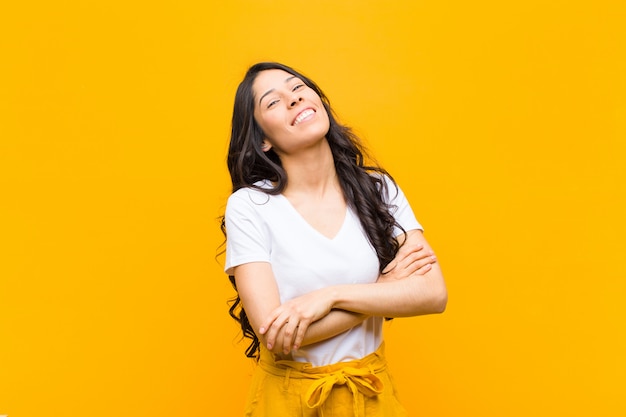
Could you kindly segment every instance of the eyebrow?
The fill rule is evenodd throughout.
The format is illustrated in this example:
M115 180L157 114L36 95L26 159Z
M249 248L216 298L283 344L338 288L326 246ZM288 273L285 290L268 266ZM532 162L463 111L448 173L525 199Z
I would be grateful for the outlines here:
M262 95L259 100L259 105L260 105L262 100L268 95L272 93L272 92L276 90L274 89L273 88L269 90ZM298 77L292 75L283 81L286 83L291 80Z

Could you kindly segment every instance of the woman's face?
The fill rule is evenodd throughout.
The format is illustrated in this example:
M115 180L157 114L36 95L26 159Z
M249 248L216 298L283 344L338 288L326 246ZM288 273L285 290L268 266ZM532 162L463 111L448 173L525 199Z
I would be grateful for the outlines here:
M319 96L300 79L287 72L277 69L273 69L260 72L253 83L254 101L254 117L264 133L265 137L263 151L273 148L278 155L289 154L312 145L324 138L329 129L330 124L328 115Z

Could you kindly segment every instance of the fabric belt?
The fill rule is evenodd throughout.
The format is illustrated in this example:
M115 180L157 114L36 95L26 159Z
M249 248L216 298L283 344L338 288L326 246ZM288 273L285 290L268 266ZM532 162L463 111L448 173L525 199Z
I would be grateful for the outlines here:
M275 360L273 354L266 349L262 348L260 366L268 373L285 378L285 388L287 387L290 378L316 380L309 386L304 398L307 406L312 409L318 408L318 412L323 416L324 404L335 386L346 385L353 397L354 417L360 417L364 402L364 397L372 398L383 392L383 383L376 374L385 371L386 363L383 343L377 350L361 359L324 366L314 367L309 363L286 360Z

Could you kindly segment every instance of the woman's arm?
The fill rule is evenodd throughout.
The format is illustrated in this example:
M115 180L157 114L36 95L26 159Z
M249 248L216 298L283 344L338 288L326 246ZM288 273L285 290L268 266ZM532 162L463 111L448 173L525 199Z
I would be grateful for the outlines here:
M262 320L280 305L279 292L269 263L261 262L254 262L241 265L234 269L234 273L238 292L251 325L261 342L266 345L268 349L276 353L282 352L287 353L291 350L296 332L286 326L282 328L280 333L274 335L272 340L269 344L265 336L260 330ZM309 327L299 346L303 346L324 340L339 334L361 323L367 316L363 314L339 310L333 310ZM285 351L285 344L289 348Z
M299 347L309 325L327 314L333 309L341 309L370 316L401 317L440 313L444 311L447 303L447 292L442 273L438 263L432 263L428 271L420 275L414 271L407 275L401 256L392 262L391 272L382 276L377 283L330 286L293 299L274 309L260 325L259 330L269 345L273 343L284 326L287 334L295 334L293 345ZM421 245L428 254L433 252L420 230L408 231L403 248L411 248ZM409 258L411 253L403 255Z
M375 288L368 284L357 285L348 287L344 285L327 288L327 296L333 300L333 307L375 316L396 317L403 317L439 313L444 312L447 302L447 291L439 263L433 263L431 269L423 275L413 274L406 279L384 278L384 281L379 280ZM428 243L420 230L414 230L407 233L405 245L423 245L427 250L432 252Z
M343 310L335 309L330 311L327 315L309 325L305 332L302 342L298 345L293 344L297 334L297 330L288 336L285 331L283 336L277 338L276 348L281 349L283 353L288 353L292 349L297 350L300 346L305 346L331 338L358 325L370 316L364 314Z
M331 308L316 319L308 322L301 319L285 325L266 335L267 328L261 325L262 321L266 318L280 306L279 293L270 264L265 262L254 262L237 266L234 271L237 289L253 329L263 343L271 350L276 353L281 352L287 353L292 349L318 342L337 335L359 324L370 315L361 313ZM382 276L379 277L379 282L390 282L403 279L415 274L425 274L432 269L432 265L436 262L432 252L420 244L412 244L406 243Z

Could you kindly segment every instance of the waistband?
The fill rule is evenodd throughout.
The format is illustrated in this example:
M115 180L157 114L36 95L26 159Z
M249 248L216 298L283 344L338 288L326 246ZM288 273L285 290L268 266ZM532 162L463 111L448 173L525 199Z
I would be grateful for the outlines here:
M376 351L360 359L356 360L315 367L310 363L287 360L276 360L274 354L262 346L259 366L267 373L285 378L284 384L286 388L290 378L315 380L310 386L305 394L306 405L310 408L320 408L320 414L323 415L323 405L335 385L346 385L352 394L353 400L354 416L359 417L359 413L365 397L371 398L383 392L383 384L376 374L385 371L387 366L384 351L384 341Z

